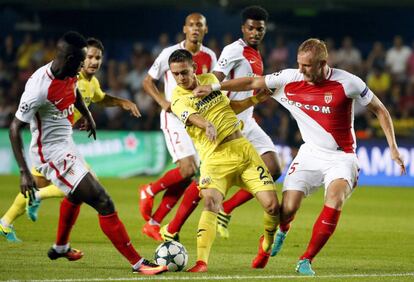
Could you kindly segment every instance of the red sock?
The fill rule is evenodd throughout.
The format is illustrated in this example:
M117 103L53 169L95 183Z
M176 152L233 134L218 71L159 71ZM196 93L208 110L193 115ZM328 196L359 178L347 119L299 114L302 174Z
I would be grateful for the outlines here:
M153 220L159 223L160 223L176 204L183 194L185 190L188 185L188 181L185 181L180 183L170 186L164 194L160 204L156 211L154 213L152 217Z
M307 259L312 260L319 252L326 243L330 237L333 233L337 225L341 212L341 211L325 206L324 207L318 218L315 223L313 229L312 236L306 251L299 259Z
M172 233L179 232L182 226L197 206L201 198L200 198L199 194L200 192L195 181L193 181L185 191L183 199L179 207L175 216L172 220L168 225L168 232Z
M71 230L76 221L79 214L81 205L75 204L71 202L66 198L64 198L61 203L60 207L60 211L58 227L57 234L56 245L64 245L68 243Z
M155 195L161 191L167 189L169 186L180 183L183 179L183 178L178 167L173 169L172 169L167 172L159 179L155 182L151 184L151 190L153 193Z
M130 263L132 265L136 264L141 258L141 257L137 252L131 243L130 239L125 228L123 224L118 217L117 212L108 215L102 216L104 215L98 215L99 219L100 226L105 235L108 237L116 248Z
M228 214L229 214L237 207L248 201L254 197L252 194L247 191L243 189L241 189L233 195L230 199L226 200L223 204L223 211Z

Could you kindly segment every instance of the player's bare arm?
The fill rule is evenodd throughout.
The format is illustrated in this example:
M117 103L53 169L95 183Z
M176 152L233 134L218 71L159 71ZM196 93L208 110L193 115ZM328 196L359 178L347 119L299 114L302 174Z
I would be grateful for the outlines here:
M221 83L225 78L227 76L222 72L218 71L213 71L213 73L217 78Z
M232 80L225 81L220 83L209 85L198 86L193 90L194 96L199 97L203 97L209 95L213 91L217 90L240 91L246 91L260 89L267 89L264 75L259 77L245 77Z
M233 100L230 101L230 105L233 110L236 114L238 114L253 106L257 104L265 101L270 97L271 93L269 90L260 90L256 95L240 100L237 101Z
M126 111L130 112L130 114L138 118L141 117L141 114L137 107L137 105L131 101L130 100L117 97L107 94L105 94L105 96L102 101L98 102L98 104L103 106L106 107L116 106L121 108Z
M381 127L386 137L390 150L392 159L400 166L401 175L406 174L406 169L401 155L398 149L395 136L394 129L391 117L388 111L381 101L374 95L371 101L367 106L370 111L375 114L379 121Z
M189 122L193 125L198 127L202 129L205 129L206 135L210 141L214 142L216 140L217 136L217 131L215 127L212 123L208 121L200 115L198 114L191 114L188 119Z
M78 89L76 89L76 95L75 106L79 111L85 119L85 123L86 122L83 126L86 131L89 132L88 137L93 136L94 140L96 140L96 125L90 112L84 103L83 99Z
M154 79L149 75L148 75L144 78L143 83L143 87L146 93L150 95L162 108L164 110L168 112L171 112L171 103L165 99L163 95L161 95L158 89L155 84Z
M23 122L16 118L14 118L10 126L9 135L12 147L13 152L19 168L20 174L20 190L22 194L23 194L25 198L29 195L29 200L30 202L35 199L35 191L37 190L35 182L29 169L26 160L24 156L24 151L23 142L21 136L21 131L27 123Z

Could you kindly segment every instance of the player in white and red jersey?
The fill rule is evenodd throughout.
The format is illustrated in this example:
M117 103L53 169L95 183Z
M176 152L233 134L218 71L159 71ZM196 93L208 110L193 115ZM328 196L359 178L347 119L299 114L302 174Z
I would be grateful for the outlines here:
M74 118L74 112L75 106L85 118L85 128L96 138L94 121L83 101L82 97L76 88L76 76L85 58L87 41L78 32L68 32L58 41L56 57L52 62L38 69L28 80L17 111L10 127L10 137L13 151L21 173L20 185L21 193L34 199L36 185L24 157L21 130L29 122L32 136L30 148L30 154L33 165L44 176L63 191L66 195L61 204L56 243L48 250L48 257L53 260L63 257L69 260L77 260L82 258L83 252L70 247L69 238L71 230L78 216L81 204L85 202L96 210L99 215L99 222L102 230L121 254L131 263L133 271L145 274L156 274L166 271L166 267L158 266L147 261L138 254L132 245L123 224L119 219L112 200L101 185L88 170L82 157L76 148L72 136L72 126Z
M261 55L258 48L264 37L266 30L266 23L268 16L268 12L259 6L251 6L244 9L242 13L242 24L241 29L244 37L224 47L217 64L213 72L220 81L244 77L259 76L263 75L263 63ZM269 136L262 130L253 117L253 106L247 110L237 115L239 119L243 121L244 125L242 133L253 145L265 163L275 182L281 174L281 167L277 155L275 145ZM217 230L222 237L229 238L229 233L227 227L231 217L231 211L254 197L245 189L241 189L229 199L223 203L223 210L219 212ZM256 95L257 91L249 90L235 92L229 91L227 95L232 100L241 100Z
M304 275L314 275L311 265L312 260L319 252L333 233L337 225L341 211L345 201L351 194L357 183L359 169L355 150L356 144L353 126L353 108L355 100L367 108L376 115L385 134L391 153L391 158L401 167L401 174L405 174L405 166L397 145L391 118L386 108L361 79L343 70L330 68L327 64L328 53L324 42L311 38L302 43L298 50L297 58L299 69L289 69L265 76L253 78L244 78L223 82L219 85L198 87L194 92L196 96L205 95L215 89L238 91L265 88L274 89L273 97L290 112L297 122L304 142L289 168L283 186L283 193L280 228L276 235L275 241L272 251L272 255L276 255L279 251L290 227L290 223L293 219L300 206L302 199L310 194L323 184L325 188L324 206L314 225L311 239L306 251L300 258L296 267L296 271Z
M162 240L159 234L160 224L163 219L173 207L184 192L187 186L192 187L191 191L199 191L196 187L196 182L191 180L197 170L198 162L195 148L182 123L171 111L170 103L172 91L177 85L168 65L168 59L172 52L178 49L186 49L192 53L194 62L197 64L196 74L211 72L217 60L214 52L208 48L202 45L203 38L208 31L207 23L205 17L198 13L192 13L186 17L183 29L186 39L182 42L170 47L164 49L157 58L150 69L143 83L144 90L162 107L160 118L161 128L164 134L168 150L172 158L173 162L177 164L177 167L169 171L156 181L140 188L140 211L143 217L147 222L142 229L143 233L156 240ZM152 214L153 199L156 194L165 189L167 189L158 209ZM164 92L165 96L161 95L154 82L162 78L164 81Z

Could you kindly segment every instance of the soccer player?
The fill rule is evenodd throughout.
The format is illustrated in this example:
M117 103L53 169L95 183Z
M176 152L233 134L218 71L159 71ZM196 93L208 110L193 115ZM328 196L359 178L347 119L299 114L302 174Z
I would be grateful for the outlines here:
M279 207L274 182L263 161L250 143L241 133L242 122L238 119L234 112L239 113L252 106L258 98L253 99L249 97L240 101L230 101L221 91L214 91L208 96L201 98L194 98L192 91L197 85L212 84L219 85L216 77L212 74L204 74L195 76L196 65L192 59L191 53L185 50L175 50L168 59L171 72L177 82L177 86L173 91L171 106L173 112L186 126L186 130L193 141L201 159L199 188L204 199L204 209L200 218L197 235L197 264L187 271L192 272L206 272L210 250L216 235L217 215L229 188L235 185L244 185L257 199L264 209L264 235L260 237L258 253L251 264L253 268L264 268L269 258L270 250L279 219Z
M283 195L281 207L281 223L276 235L272 252L273 256L279 251L290 228L290 224L299 208L303 198L314 192L322 183L325 188L325 196L323 209L315 223L310 241L306 250L300 257L295 270L303 275L314 275L311 265L312 261L332 235L337 225L345 200L351 195L357 184L359 170L357 158L355 152L356 144L353 126L353 106L355 100L376 115L384 132L391 151L392 159L400 166L401 174L405 173L405 166L397 145L391 118L386 108L361 79L343 70L330 68L327 64L328 53L324 42L318 39L312 38L303 42L298 49L297 58L299 69L288 69L261 77L243 78L222 82L221 85L208 86L201 86L193 91L198 98L208 94L214 89L219 89L231 91L242 91L265 88L274 89L273 98L288 110L297 121L304 143L290 166L283 184Z
M109 95L103 92L95 75L101 66L103 58L104 47L101 41L95 38L87 38L87 50L86 57L81 70L78 76L77 86L82 96L85 105L88 106L92 103L96 103L103 106L117 106L129 112L135 117L139 117L140 113L136 105L132 101ZM12 224L18 217L24 214L25 208L28 216L32 221L36 221L38 216L38 210L40 206L41 200L51 198L63 198L65 195L58 187L53 184L34 168L32 168L31 172L36 183L36 187L40 190L35 192L35 199L29 203L21 193L17 195L12 205L0 220L0 226L1 234L6 237L7 241L12 242L20 242L21 240L17 237ZM78 122L82 116L79 111L75 108L74 117L74 123Z
M115 247L131 264L133 272L151 275L167 271L166 267L153 264L141 257L132 245L124 225L118 217L114 204L105 190L89 171L75 145L71 136L75 106L85 119L85 129L89 132L89 136L96 138L95 124L93 119L76 87L76 77L82 63L85 59L87 42L78 32L66 32L58 42L56 55L53 61L38 69L28 80L17 111L10 127L10 138L14 154L20 170L20 190L23 195L33 200L36 186L25 159L21 131L26 124L30 123L32 138L30 149L30 154L33 165L38 171L63 191L66 195L60 206L60 213L56 243L48 250L48 257L53 260L60 258L65 258L69 260L77 260L82 258L84 252L71 248L69 241L70 232L78 216L81 204L84 202L97 210L100 226L105 235L109 238Z
M154 62L143 82L144 89L162 108L160 116L161 129L163 131L168 150L176 167L166 173L156 181L140 188L140 211L146 223L143 227L142 232L152 238L161 241L162 239L159 233L161 220L170 212L187 187L188 193L192 192L198 194L198 190L195 183L192 179L198 167L198 158L194 146L183 125L177 117L171 112L170 103L172 92L176 85L176 83L169 69L168 63L168 59L172 52L178 49L185 49L193 54L193 58L197 65L196 74L211 72L217 60L214 52L206 47L202 45L203 38L208 31L207 23L205 18L202 14L196 13L191 13L186 17L183 29L185 36L185 40L175 45L164 49ZM161 191L167 189L158 209L152 214L154 196ZM165 96L160 93L155 84L162 76L164 79L164 92Z
M229 79L248 76L261 76L263 73L263 62L258 48L264 37L266 30L266 25L268 14L262 7L256 6L249 6L243 10L241 14L242 22L241 28L243 37L225 47L215 67L213 72L220 81L229 78ZM265 163L275 181L281 175L281 168L277 157L275 146L270 138L260 127L253 118L253 107L237 115L239 119L243 121L244 125L242 132L243 134L255 148ZM183 200L178 209L175 217L171 220L169 224L161 228L160 233L164 240L172 239L176 240L179 238L178 233L186 220L195 208L200 198L198 193L191 193L189 190L185 192ZM242 204L254 197L251 193L244 189L240 189L237 193L223 203L223 210L219 212L217 230L221 237L228 238L229 234L227 227L230 220L232 210ZM227 93L230 100L239 100L256 95L253 91L245 91L243 92L231 92Z

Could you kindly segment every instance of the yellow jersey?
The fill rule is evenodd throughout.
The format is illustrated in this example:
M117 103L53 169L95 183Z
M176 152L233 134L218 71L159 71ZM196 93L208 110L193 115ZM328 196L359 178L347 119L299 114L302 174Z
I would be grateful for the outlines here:
M94 103L102 101L104 99L105 95L100 86L98 79L94 76L89 80L85 76L81 71L78 76L77 87L79 90L82 96L84 103L88 108L92 101ZM76 123L82 116L82 115L75 107L74 118L74 123Z
M207 96L202 98L194 97L191 90L186 90L178 85L173 91L171 103L171 108L173 112L186 126L186 130L193 141L201 160L206 160L215 150L222 140L239 129L241 129L241 123L230 106L230 99L220 91L214 91ZM187 124L188 117L195 113L199 114L214 125L217 131L217 137L216 141L212 142L206 137L205 130L191 124ZM196 76L199 85L207 85L219 82L214 74L208 73Z

